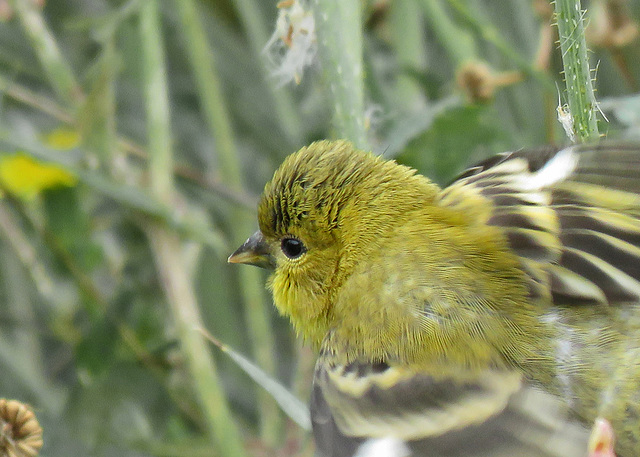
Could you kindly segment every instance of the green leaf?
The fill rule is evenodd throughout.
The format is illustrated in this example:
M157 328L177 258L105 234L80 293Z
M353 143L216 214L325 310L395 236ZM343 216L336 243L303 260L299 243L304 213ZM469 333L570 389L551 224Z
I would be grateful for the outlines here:
M77 187L62 187L47 190L42 194L48 229L63 249L73 258L75 263L85 271L91 271L102 259L102 253L100 247L91 240L90 227L88 216L80 206Z
M263 370L245 357L231 348L221 343L203 329L199 330L212 342L224 352L255 382L269 393L287 415L302 428L307 431L311 430L311 424L309 412L307 406L281 384L270 376Z
M114 359L114 353L116 346L115 341L118 341L117 328L108 317L100 320L95 320L89 331L76 348L76 360L79 367L92 377L98 376L108 371Z
M410 142L404 153L398 157L398 161L414 167L440 184L444 184L450 179L473 159L477 160L489 152L495 152L508 147L508 135L501 127L492 107L481 105L466 105L452 108L441 112L434 120L432 125L419 136Z

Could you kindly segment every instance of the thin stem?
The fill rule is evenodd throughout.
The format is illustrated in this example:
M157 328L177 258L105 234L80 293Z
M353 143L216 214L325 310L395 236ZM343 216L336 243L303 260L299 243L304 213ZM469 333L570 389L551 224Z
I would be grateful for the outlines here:
M54 101L42 94L36 93L27 88L0 75L0 91L13 99L38 110L58 120L67 124L72 124L76 121L70 113Z
M16 12L39 60L58 96L69 106L76 107L83 98L82 90L77 82L72 70L62 55L55 39L48 27L36 2L21 0L10 0L10 4Z
M334 121L338 136L352 141L356 147L363 149L369 149L365 125L364 102L364 90L362 54L362 21L361 2L357 0L330 1L314 0L313 4L314 16L316 23L317 35L320 58L328 81L334 109Z
M148 139L148 148L151 153L149 159L151 189L155 196L161 200L168 201L173 197L172 146L167 80L160 26L160 21L157 0L149 0L142 5L140 13L140 31L143 56L144 80L144 88L146 107Z
M407 70L416 70L423 69L426 65L425 49L423 41L424 31L424 22L423 17L420 13L420 6L413 0L396 0L390 4L390 18L389 23L391 42L399 69L395 92L396 106L406 110L415 112L425 108L426 102L422 89L417 81L409 75Z
M191 280L187 275L184 264L180 240L177 236L154 224L150 224L148 232L164 290L176 323L176 331L179 337L184 354L209 427L208 433L215 440L220 456L239 457L246 455L241 439L240 433L231 414L217 371L217 367L207 344L197 329L203 326Z
M196 3L192 0L180 0L175 3L179 12L186 41L191 65L196 81L204 114L214 138L219 164L218 175L232 191L242 192L244 187L240 159L234 143L233 132L224 96L215 63L214 53L208 43ZM257 270L249 268L241 268L238 272L242 286L241 292L244 303L247 309L245 313L249 335L252 341L254 357L269 375L275 375L275 345L262 287L263 278ZM279 434L282 420L276 403L265 391L258 391L261 437L270 445L276 444ZM255 230L255 223L242 208L232 208L230 225L234 227L233 242L239 245Z
M233 136L233 130L229 121L230 117L224 97L221 82L215 66L215 55L209 45L196 3L192 0L177 0L175 4L180 17L183 32L185 36L185 46L196 82L202 109L213 135L221 171L226 176L228 181L235 187L241 187L241 171Z
M202 336L193 329L203 327L192 282L187 273L180 239L177 235L154 223L149 223L147 229L162 285L175 320L177 333L209 427L209 434L215 441L221 455L236 457L245 455L239 432L231 415L217 372L215 363ZM149 165L151 188L156 197L169 202L173 200L172 156L168 91L157 0L146 0L140 11L140 27L145 65L144 79L148 122L148 134L149 148L151 152Z
M471 60L477 60L477 49L473 37L467 31L456 24L448 14L441 0L422 0L421 2L425 15L438 38L458 67L459 66Z
M93 82L91 91L87 95L85 103L83 103L78 116L77 125L83 139L83 146L87 149L96 152L102 166L108 169L113 166L114 157L117 152L118 141L116 127L116 90L117 60L114 39L111 37L104 42L97 68L98 72Z
M61 301L56 293L56 285L48 270L41 261L36 250L21 228L18 222L5 202L0 201L0 240L9 248L13 250L16 257L31 277L38 293L55 306ZM32 397L42 406L53 412L58 413L62 410L66 401L65 393L54 386L41 376L35 373L42 373L29 364L37 364L37 354L29 354L31 362L27 364L20 360L22 356L21 350L16 350L15 342L0 334L0 363L8 373L14 373ZM10 273L3 271L5 281L9 280ZM21 284L12 284L19 288ZM8 265L4 264L3 269Z
M17 256L32 276L35 287L39 294L50 302L55 303L55 293L56 289L55 284L44 265L40 261L36 251L27 238L20 229L18 225L6 207L5 203L0 203L0 234L9 242L9 246L14 250Z
M558 27L569 109L573 122L573 130L578 141L583 142L591 140L597 140L599 136L596 113L597 107L588 60L583 21L584 11L581 7L580 0L555 0L555 6L556 18Z

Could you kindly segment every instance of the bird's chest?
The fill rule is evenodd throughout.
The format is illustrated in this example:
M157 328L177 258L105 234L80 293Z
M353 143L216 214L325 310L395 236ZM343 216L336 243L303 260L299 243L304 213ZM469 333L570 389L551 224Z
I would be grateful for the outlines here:
M337 353L345 354L345 362L358 361L382 361L414 366L421 370L428 369L435 374L483 369L490 365L497 366L503 363L499 352L483 335L491 332L496 320L491 311L478 305L483 302L472 293L444 286L436 277L423 273L419 275L406 266L408 262L390 262L370 269L365 274L353 275L343 288L336 304L336 316L328 338Z

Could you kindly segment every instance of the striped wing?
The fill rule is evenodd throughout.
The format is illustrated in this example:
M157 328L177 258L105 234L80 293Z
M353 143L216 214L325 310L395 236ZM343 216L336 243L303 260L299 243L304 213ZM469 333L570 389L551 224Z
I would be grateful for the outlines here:
M521 387L519 375L505 373L486 373L475 380L461 383L446 379L436 380L423 374L413 374L382 364L373 365L351 364L347 366L328 367L321 358L316 368L311 404L311 412L315 440L319 457L370 457L374 456L397 457L428 457L460 456L491 457L516 455L524 457L574 457L586 455L587 432L569 422L555 399L546 394Z
M640 301L640 146L603 144L599 146L573 146L565 149L549 148L500 154L466 171L441 193L440 203L476 216L476 223L501 227L512 249L521 259L522 268L529 275L530 295L558 305L587 304L619 304ZM370 455L425 456L571 456L586 455L587 432L569 424L546 394L523 387L508 372L488 372L471 381L436 380L424 374L410 373L385 364L371 365L353 363L348 366L333 366L321 357L315 373L311 409L316 441L321 457L367 457L368 444L390 438L403 446Z
M503 227L512 250L518 254L529 277L531 296L548 298L558 305L579 304L610 304L640 301L640 146L605 144L596 146L574 146L559 150L550 148L506 153L496 156L466 171L444 190L441 196L441 204L457 207L464 211L482 207L478 222Z

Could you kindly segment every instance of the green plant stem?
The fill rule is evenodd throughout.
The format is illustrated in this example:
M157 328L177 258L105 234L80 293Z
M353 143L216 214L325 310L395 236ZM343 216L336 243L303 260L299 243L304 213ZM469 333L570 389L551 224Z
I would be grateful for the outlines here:
M22 0L10 0L11 7L15 10L25 32L29 38L39 60L58 96L68 105L75 108L83 98L82 90L76 80L72 70L62 55L54 38L43 18L42 13L35 2Z
M390 4L390 14L389 23L391 42L399 69L395 92L395 105L392 109L398 109L415 112L425 108L426 103L422 89L416 79L408 75L408 70L423 70L426 65L425 49L423 41L424 31L424 22L423 17L420 13L420 6L413 0L396 0Z
M253 356L263 370L273 377L276 371L274 337L267 313L263 290L264 279L256 268L249 268L241 268L239 272L239 280L242 285L242 296L245 306L245 317L252 345ZM265 391L260 388L257 393L259 403L260 425L260 435L266 444L273 445L279 441L282 424L282 420L278 405L272 397ZM235 227L243 227L243 231L252 224L240 223Z
M235 425L217 373L216 365L202 336L193 329L203 327L192 282L188 275L182 251L182 245L178 236L155 223L149 223L147 230L164 290L175 320L177 333L209 427L209 432L221 455L233 457L245 455L239 431ZM140 22L141 42L145 65L144 80L150 156L149 170L152 191L158 199L173 201L172 156L169 107L158 5L158 0L148 0L142 6L140 12Z
M325 71L333 103L335 127L338 137L350 140L358 148L369 149L365 125L363 68L362 55L362 21L361 2L357 0L327 1L323 0L313 0L313 9L316 25L319 54L322 66Z
M421 0L424 13L439 41L447 51L458 67L466 62L478 59L476 45L472 35L455 23L449 15L441 0Z
M172 146L168 89L157 0L149 0L142 5L140 13L140 29L143 57L144 79L144 91L146 106L148 140L150 181L152 193L158 198L165 201L170 201L173 197Z
M116 92L115 88L118 64L114 39L110 37L104 41L93 82L79 113L77 124L83 140L83 146L87 149L96 153L102 166L107 170L113 167L113 159L118 149L118 141L116 127Z
M569 109L573 122L573 130L578 141L582 142L598 140L599 136L597 121L597 104L593 88L587 53L587 48L584 31L583 17L584 13L579 0L555 0L555 9L559 35Z
M152 223L148 228L149 237L167 298L176 323L176 329L199 400L209 427L208 433L213 439L220 455L232 457L246 456L241 439L240 433L231 414L217 371L217 367L206 342L196 328L202 328L202 322L193 288L192 282L186 273L180 240L177 236Z
M212 131L221 172L229 176L228 180L233 182L237 187L241 182L241 170L234 143L232 126L229 121L229 114L226 106L219 76L215 68L215 56L209 44L198 12L196 3L192 0L176 0L175 4L180 17L183 32L185 36L185 46L197 85L201 107Z
M70 125L74 123L74 119L70 113L53 100L42 94L36 93L0 74L0 92L11 98L50 116L60 121Z
M187 42L186 46L198 88L204 114L214 138L219 166L218 174L229 188L241 193L244 187L239 156L235 147L232 128L221 85L215 66L214 54L207 41L205 32L197 10L197 4L192 0L179 0L175 2L182 22L182 28ZM252 344L254 357L271 377L275 374L275 345L262 287L263 278L255 268L240 268L238 272L242 286L241 293L246 309L247 328ZM276 403L265 391L258 390L261 436L265 442L271 445L275 444L280 434L281 416ZM235 229L231 241L239 246L255 229L253 216L249 218L247 212L240 208L232 208L230 224Z
M4 202L0 202L0 235L8 242L8 246L12 248L19 259L31 276L36 289L39 294L51 303L56 303L56 297L55 293L56 289L55 283L48 271L39 258L35 248L31 245L30 241L22 231Z
M29 355L30 362L25 364L22 358L25 347L15 347L17 343L14 338L8 338L0 334L0 365L7 368L18 378L29 393L38 403L37 407L41 407L57 414L62 411L66 402L66 395L63 390L56 387L41 376L42 370L35 368L38 364L37 356L40 352L31 347L38 352ZM8 206L4 201L0 201L0 240L9 248L13 250L18 261L31 277L38 293L54 306L64 307L56 293L56 283L39 257L36 250L21 228L20 224ZM9 255L2 265L4 281L7 281L9 295L6 299L12 299L11 287L18 287L24 291L26 282L10 281L11 272L8 270L6 262L10 262Z

